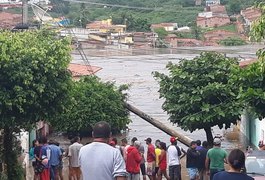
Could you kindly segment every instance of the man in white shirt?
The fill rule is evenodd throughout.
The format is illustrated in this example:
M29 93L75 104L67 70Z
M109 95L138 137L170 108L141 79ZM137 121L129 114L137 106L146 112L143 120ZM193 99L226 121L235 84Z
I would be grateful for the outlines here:
M111 129L109 124L105 121L97 122L93 128L93 133L94 141L91 143L82 147L79 154L79 158L83 179L84 180L126 180L127 173L124 160L119 150L113 147L108 144L111 133Z
M181 170L180 157L182 153L181 152L185 153L185 151L179 147L177 145L177 138L173 137L170 138L171 145L168 147L167 151L168 157L169 175L171 180L181 180Z
M81 173L79 161L79 154L81 147L83 147L84 146L80 143L80 139L79 137L75 137L73 140L74 143L71 146L70 144L68 153L69 161L69 173L70 173L69 177L74 177L74 179L80 180Z

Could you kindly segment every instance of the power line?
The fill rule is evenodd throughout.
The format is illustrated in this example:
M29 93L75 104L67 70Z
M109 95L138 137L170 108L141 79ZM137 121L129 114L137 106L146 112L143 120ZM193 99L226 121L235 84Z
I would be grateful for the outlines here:
M95 5L111 7L117 7L122 8L133 9L146 10L157 11L161 11L163 10L159 8L155 8L141 7L132 6L122 5L114 4L100 3L87 1L73 0L63 0L65 1L75 3L82 3Z

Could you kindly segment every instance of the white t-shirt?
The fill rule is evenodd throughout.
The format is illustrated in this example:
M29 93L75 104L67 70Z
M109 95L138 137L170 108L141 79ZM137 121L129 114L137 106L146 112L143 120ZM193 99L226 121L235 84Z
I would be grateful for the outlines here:
M83 148L83 145L77 142L73 143L73 144L69 146L69 150L68 154L71 164L68 165L71 167L80 167L79 162L79 153L82 146Z
M167 150L168 160L168 165L171 166L176 165L180 165L180 158L179 158L177 149L174 145L170 145Z
M126 176L126 169L124 160L119 150L105 143L98 142L94 142L82 147L79 154L79 160L80 162L83 179L84 180L108 180L115 179L115 177L120 176Z

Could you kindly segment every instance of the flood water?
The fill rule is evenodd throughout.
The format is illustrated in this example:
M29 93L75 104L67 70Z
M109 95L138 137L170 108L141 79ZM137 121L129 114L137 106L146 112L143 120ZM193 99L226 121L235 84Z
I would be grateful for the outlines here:
M216 51L224 53L230 57L237 57L249 59L252 59L256 57L255 52L264 46L260 46L248 45L247 46L233 47L197 47L173 49L157 49L159 50L146 49L130 51L130 53L123 53L127 50L114 50L110 53L103 50L99 51L85 49L89 63L94 66L98 66L103 69L95 74L104 81L109 81L114 82L118 85L125 84L130 84L130 88L128 92L129 95L128 102L152 117L159 120L169 127L195 140L199 139L203 141L207 139L206 138L204 130L198 130L194 132L184 131L175 125L172 125L168 120L168 115L161 108L164 99L159 99L159 86L157 82L153 77L152 72L157 71L163 73L167 73L166 66L168 62L178 63L180 59L184 58L189 59L199 55L201 51ZM143 143L145 138L150 137L154 140L159 139L169 144L169 135L154 127L150 124L132 113L130 116L132 121L129 125L128 140L135 136ZM231 149L241 145L244 142L238 141L232 141L226 138L225 138L222 146L227 149ZM83 64L84 62L79 55L74 54L73 57L74 58L73 63ZM213 134L215 135L219 134L223 135L225 131L221 130L217 127L213 127ZM94 51L98 53L93 53Z

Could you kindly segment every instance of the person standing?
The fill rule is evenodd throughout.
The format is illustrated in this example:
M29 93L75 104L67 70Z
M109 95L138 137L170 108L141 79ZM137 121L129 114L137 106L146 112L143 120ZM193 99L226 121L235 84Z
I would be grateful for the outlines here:
M215 138L213 142L214 147L210 149L207 153L205 163L205 167L208 174L210 174L210 180L212 180L215 173L216 174L218 172L223 171L225 170L224 165L224 163L227 163L227 152L223 149L221 147L221 139L219 138ZM210 166L210 170L209 168Z
M171 137L170 139L171 145L168 146L167 152L168 156L169 174L171 180L181 180L181 169L180 158L182 153L180 147L177 146L177 139L175 137ZM185 153L186 155L186 152Z
M49 160L50 168L50 176L51 180L58 180L59 178L59 165L62 158L62 154L60 149L53 140L50 140L49 142L49 146L48 146L50 150L50 162Z
M29 159L32 163L32 164L34 175L33 179L36 180L37 178L37 176L35 172L36 163L36 159L34 153L34 149L39 146L39 144L38 139L37 141L36 139L32 141L32 147L30 148L29 155Z
M69 158L69 167L70 173L69 177L73 177L75 179L80 180L81 174L80 166L79 161L79 155L80 149L84 146L80 143L80 139L77 135L73 140L73 144L69 146L68 156Z
M206 173L205 163L206 157L208 150L208 142L206 141L204 141L200 147L201 148L197 148L196 149L200 154L198 158L198 162L197 166L199 173L200 180L208 180L208 175ZM197 142L197 147L198 147L198 140Z
M198 171L197 166L198 158L200 154L199 151L196 150L197 145L196 141L192 141L190 146L188 150L187 151L186 167L190 178L190 180L195 180L198 176Z
M140 163L140 167L143 179L144 180L146 180L146 172L145 159L144 154L145 150L143 145L141 144L139 148L139 152L140 152L142 158Z
M100 121L94 125L92 135L94 139L93 142L84 146L80 149L79 158L82 174L83 180L109 180L113 179L120 180L126 180L127 172L126 173L125 163L123 158L119 150L108 145L109 140L111 133L111 129L108 123L104 121Z
M213 177L213 180L253 180L255 179L251 177L244 173L241 173L241 169L245 167L245 154L239 149L235 149L231 151L228 157L228 163L230 167L230 170L228 171L224 171L216 173Z
M155 175L158 176L159 164L159 157L161 153L160 142L160 140L156 140L155 143L156 148L155 148L156 162L155 171Z
M158 180L162 180L162 176L164 175L164 177L168 180L170 179L167 174L167 170L166 172L167 166L167 154L166 149L167 151L166 143L162 142L160 142L160 146L161 152L159 156L159 164L158 162L159 166L158 175Z
M127 180L140 180L140 165L142 158L140 152L138 150L140 146L140 141L135 141L133 146L128 147L127 151L127 155L126 168L127 172L129 173L128 178Z
M121 140L122 146L121 145L122 150L123 154L122 152L124 160L126 160L127 156L127 150L129 146L130 148L130 145L128 145L128 142L126 138L125 138Z
M38 172L38 176L39 180L50 180L50 168L49 164L50 154L50 150L47 143L47 138L45 137L41 137L39 140L39 146L34 149L34 153L36 160L36 168L39 167L43 167L41 171Z
M148 147L147 154L147 172L146 172L150 180L155 180L155 157L156 159L155 152L155 148L153 144L152 143L151 144L152 140L151 138L149 138L145 139L145 140Z

